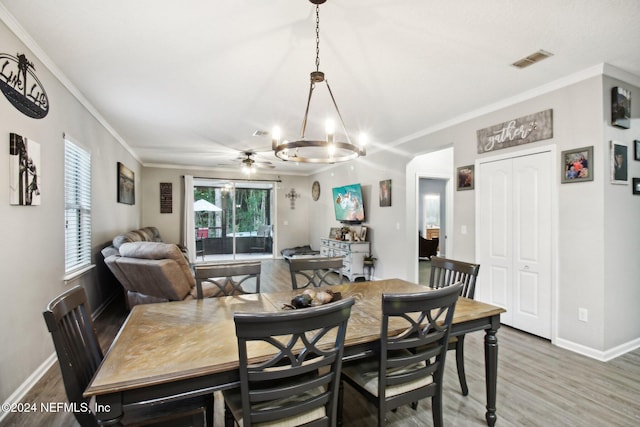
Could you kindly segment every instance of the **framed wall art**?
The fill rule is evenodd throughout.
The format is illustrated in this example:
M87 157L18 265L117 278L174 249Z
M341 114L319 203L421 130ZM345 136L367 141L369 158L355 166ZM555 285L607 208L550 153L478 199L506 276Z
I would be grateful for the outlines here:
M392 186L392 179L387 179L389 180L384 180L379 182L379 207L386 207L391 206Z
M133 205L135 204L135 179L134 172L121 163L117 162L117 177L118 182L117 193L117 201L124 204Z
M593 170L591 166L593 163L593 146L564 151L562 152L561 163L563 169L561 183L567 183L589 181L593 181Z
M620 87L612 87L612 105L611 109L612 113L611 125L626 129L630 128L631 95L630 91Z
M634 140L634 158L636 161L640 161L640 140Z
M611 182L614 184L628 184L628 160L627 147L624 143L612 141L610 143L611 167Z
M40 152L40 144L20 135L14 133L10 133L9 161L10 183L10 204L26 206L31 205L40 205L41 201L40 184L40 163L41 159Z
M633 187L632 190L634 195L640 195L640 178L635 177L632 179L632 183Z
M474 165L470 165L457 168L457 191L466 190L470 190L474 189Z
M172 182L160 182L160 214L168 213L172 213Z

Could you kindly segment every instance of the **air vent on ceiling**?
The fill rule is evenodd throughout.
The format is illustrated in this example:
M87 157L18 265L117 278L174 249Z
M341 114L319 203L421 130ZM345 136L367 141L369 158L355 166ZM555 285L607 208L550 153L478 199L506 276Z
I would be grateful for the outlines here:
M542 50L540 50L524 58L513 63L512 65L518 68L524 68L541 61L553 55L552 53Z
M262 130L256 130L253 134L253 136L265 136L269 134L269 132Z

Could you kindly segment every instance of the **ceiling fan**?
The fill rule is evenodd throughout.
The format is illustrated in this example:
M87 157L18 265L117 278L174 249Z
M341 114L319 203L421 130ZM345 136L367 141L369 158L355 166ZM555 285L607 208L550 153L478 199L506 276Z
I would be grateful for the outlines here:
M240 157L237 159L241 160L242 170L245 174L250 175L255 172L257 168L268 168L272 169L276 167L272 163L268 161L264 161L256 160L255 157L256 153L251 151L246 151L241 153Z

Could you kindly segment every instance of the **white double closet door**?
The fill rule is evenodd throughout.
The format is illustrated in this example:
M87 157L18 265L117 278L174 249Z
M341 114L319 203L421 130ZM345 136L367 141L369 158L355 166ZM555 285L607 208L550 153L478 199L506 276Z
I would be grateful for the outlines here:
M477 219L476 246L477 261L481 265L476 292L476 299L506 308L507 312L501 316L500 322L545 338L551 338L552 238L552 202L553 156L550 150L522 156L480 163L477 172Z

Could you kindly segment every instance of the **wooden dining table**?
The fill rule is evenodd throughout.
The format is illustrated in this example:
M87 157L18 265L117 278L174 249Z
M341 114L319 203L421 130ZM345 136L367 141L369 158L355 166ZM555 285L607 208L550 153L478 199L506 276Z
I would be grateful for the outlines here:
M139 305L133 308L105 356L92 381L84 393L86 397L95 396L95 412L102 425L118 425L128 405L178 396L182 397L200 395L227 388L239 386L237 342L233 317L235 312L278 312L301 290L283 292L252 294L196 300ZM356 301L352 308L345 339L344 358L350 360L371 355L380 336L381 314L381 298L383 293L411 293L425 291L428 287L399 279L389 279L332 286L331 291L340 293L342 298L354 297ZM498 352L497 330L500 326L500 315L504 309L460 296L456 306L451 335L456 336L480 330L485 330L486 418L489 427L496 423L496 392Z

